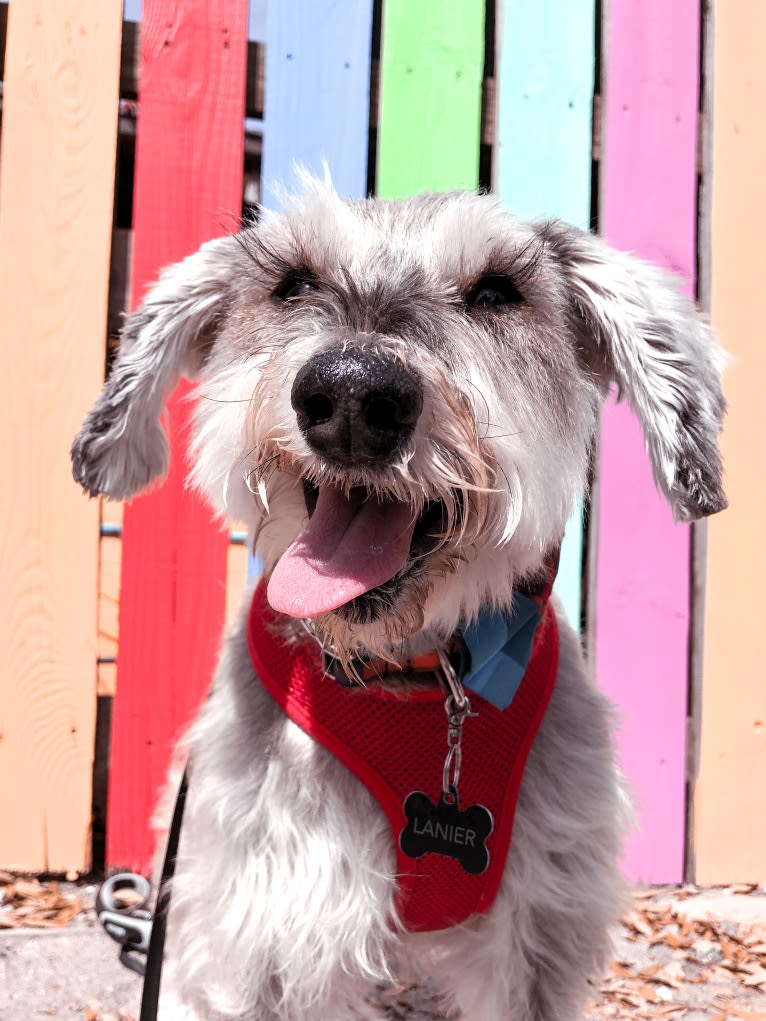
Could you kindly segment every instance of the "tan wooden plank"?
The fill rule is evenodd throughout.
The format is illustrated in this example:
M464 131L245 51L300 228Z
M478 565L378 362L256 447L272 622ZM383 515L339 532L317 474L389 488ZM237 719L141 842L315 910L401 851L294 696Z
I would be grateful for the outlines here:
M227 628L231 625L241 607L247 585L247 575L248 551L246 545L232 544L228 547L227 560L226 595L225 611Z
M696 879L699 883L766 882L766 816L761 809L766 779L766 670L761 649L763 580L766 573L762 520L766 491L763 468L763 381L766 377L766 354L759 306L766 270L766 257L761 228L766 219L766 192L763 187L763 167L766 163L766 135L763 110L766 105L766 7L761 0L734 0L715 5L713 147L711 238L712 250L711 306L714 325L732 357L725 376L729 410L723 438L725 485L731 508L709 521L708 532L700 768L695 798Z
M99 565L98 648L99 657L117 657L119 625L119 597L122 548L121 538L116 536L106 536L101 539ZM99 690L99 694L108 694Z
M97 695L114 697L116 690L116 659L118 651L119 623L119 598L122 558L122 540L120 535L106 535L101 537L99 548L98 619L98 659L112 662L99 662L97 674ZM102 500L100 518L104 525L121 525L123 520L124 502Z
M71 439L100 386L103 369L118 100L121 0L29 0L11 5L7 30L0 199L0 385L4 389L0 403L0 474L5 492L0 508L0 749L0 865L28 869L83 869L89 865L90 806L96 694L98 531L98 503L87 501L71 480L68 451Z

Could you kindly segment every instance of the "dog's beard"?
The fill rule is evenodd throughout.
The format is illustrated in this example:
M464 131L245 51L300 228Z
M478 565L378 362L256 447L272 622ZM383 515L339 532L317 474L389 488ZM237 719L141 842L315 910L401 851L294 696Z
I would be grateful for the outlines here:
M268 597L272 607L294 617L314 619L335 611L348 622L365 623L379 619L397 602L409 580L423 574L424 561L454 533L459 523L462 504L459 495L450 493L448 503L440 499L422 500L418 506L391 493L375 491L361 484L346 490L333 482L318 486L303 479L303 489L309 520L296 539L281 557L270 579Z
M419 363L420 374L429 378L435 391L429 406L439 409L439 419L432 418L410 448L395 463L346 466L318 457L307 457L304 443L296 441L294 420L274 406L276 390L266 376L254 396L248 486L265 512L255 527L256 547L265 553L271 583L285 571L275 590L276 609L296 618L310 619L313 632L341 656L370 654L390 656L422 628L431 591L464 560L471 559L472 550L504 543L517 525L520 502L518 486L511 487L506 469L499 473L493 449L480 434L471 402L442 372L428 374ZM386 565L378 576L363 566L347 596L337 576L364 553L364 538L344 538L346 531L369 524L366 542L376 545L376 525L383 527ZM348 563L332 564L333 544L322 536L325 524L332 531L334 510L342 520L338 547ZM309 516L324 498L324 523L314 530L296 506L302 487ZM297 541L273 544L277 520L289 521L300 532ZM316 574L327 572L330 592L327 603ZM315 572L299 560L315 558ZM313 588L303 611L301 596ZM258 533L263 529L265 541L262 547ZM395 523L389 532L387 517Z
M296 540L270 563L269 598L274 607L292 617L304 619L320 642L343 661L359 655L374 655L395 660L405 641L423 628L425 605L433 586L456 568L476 535L467 535L466 512L474 524L485 517L486 496L453 489L427 498L421 495L420 502L401 500L407 490L355 485L345 494L337 491L328 498L327 487L339 488L334 480L320 485L303 476L301 487L293 484L273 511L284 514L286 498L293 504L302 489L309 520ZM314 522L318 522L321 548L326 523L316 512L323 487L330 507L347 499L353 505L347 512L346 531L352 531L356 524L363 532L367 504L372 504L371 525L381 525L381 517L411 518L396 564L387 576L350 599L330 598L333 607L326 612L314 612L324 597L324 592L310 596L320 600L318 605L301 601L310 585L301 582L301 573L320 575L309 584L325 582L333 592L346 581L332 575L348 569L348 554L345 564L335 565L320 547L321 564L301 564L312 555L311 543L304 538ZM354 542L379 544L384 540L379 532L349 540L353 551ZM286 572L281 581L283 593L274 581L282 568ZM338 556L344 558L343 539L341 535ZM279 595L283 595L290 605L282 606ZM294 521L298 516L293 509L290 515Z
M289 616L310 620L316 633L332 645L345 649L352 634L369 633L371 628L385 636L387 644L398 641L422 628L423 607L431 586L438 554L449 545L459 528L462 511L461 495L449 493L449 500L434 499L422 500L420 506L386 493L358 485L345 492L332 482L319 486L303 479L303 492L309 519L296 539L281 556L269 578L268 600L275 609Z

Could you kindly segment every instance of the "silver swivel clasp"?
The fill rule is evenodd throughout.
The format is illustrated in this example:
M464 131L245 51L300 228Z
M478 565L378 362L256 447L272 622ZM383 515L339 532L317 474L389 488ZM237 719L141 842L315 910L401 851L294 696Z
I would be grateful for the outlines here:
M462 764L462 730L466 718L479 716L472 711L470 701L446 653L441 649L438 654L448 691L444 706L448 721L447 742L448 746L443 768L442 786L443 800L450 805L458 801L458 790Z

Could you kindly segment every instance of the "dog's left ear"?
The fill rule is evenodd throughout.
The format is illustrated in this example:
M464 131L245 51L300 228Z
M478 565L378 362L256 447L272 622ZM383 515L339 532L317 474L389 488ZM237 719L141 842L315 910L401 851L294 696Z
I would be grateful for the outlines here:
M138 310L130 316L123 331L118 356L102 392L75 439L71 452L74 478L92 495L103 494L116 499L129 498L167 471L168 443L161 422L165 401L181 375L195 376L215 339L230 302L234 272L242 253L235 237L224 237L204 244L197 253L165 270Z
M606 369L641 421L656 483L671 503L676 519L690 521L721 511L728 505L721 484L722 469L718 439L725 408L720 379L724 356L704 318L680 289L680 282L655 266L611 248L595 236L555 221L542 224L541 235L562 270L576 329L590 364Z

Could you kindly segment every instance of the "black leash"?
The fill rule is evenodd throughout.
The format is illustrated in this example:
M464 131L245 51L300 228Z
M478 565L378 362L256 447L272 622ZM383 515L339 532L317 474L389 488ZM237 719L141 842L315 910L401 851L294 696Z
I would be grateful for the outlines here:
M142 996L140 1021L156 1021L158 1008L166 931L166 926L170 895L168 884L175 872L181 827L188 786L187 770L185 770L180 784L170 828L150 938Z

